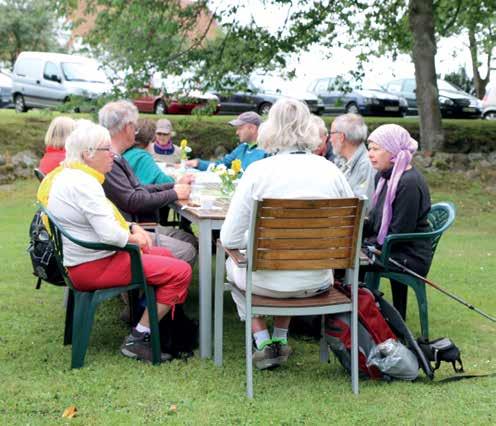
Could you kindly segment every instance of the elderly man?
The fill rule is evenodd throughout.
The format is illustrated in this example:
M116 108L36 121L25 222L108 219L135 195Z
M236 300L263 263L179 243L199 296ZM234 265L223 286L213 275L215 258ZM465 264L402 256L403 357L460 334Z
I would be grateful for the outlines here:
M230 125L236 128L236 133L241 143L230 153L225 156L221 159L215 162L211 162L206 160L198 159L189 160L186 164L187 166L197 168L202 171L206 171L210 164L218 165L223 164L230 169L232 161L239 159L244 170L253 162L265 158L267 155L264 150L257 148L258 127L261 125L261 117L255 112L249 111L243 113L236 119L229 122Z
M340 157L336 163L345 176L353 191L356 196L365 195L371 201L374 188L374 178L375 172L368 157L367 150L364 143L367 137L367 127L363 119L360 115L348 113L337 117L331 124L330 138L334 154Z
M123 153L135 145L135 135L138 130L137 124L138 120L138 110L133 104L127 101L119 101L106 104L99 112L99 121L102 126L108 129L111 136L111 143L113 151L117 154L111 170L106 176L103 186L106 195L122 212L128 221L140 217L156 217L157 210L179 199L187 199L191 191L190 185L191 177L187 175L176 183L141 185L127 161L122 157ZM165 235L161 233L159 237L159 244L173 253L176 258L184 260L193 266L196 256L196 237L181 230L165 228Z

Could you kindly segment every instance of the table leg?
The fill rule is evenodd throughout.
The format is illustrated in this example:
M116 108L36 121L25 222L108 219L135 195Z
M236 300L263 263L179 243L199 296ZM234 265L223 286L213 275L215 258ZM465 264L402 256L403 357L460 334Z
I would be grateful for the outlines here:
M204 220L199 222L199 288L200 318L200 358L211 358L212 354L212 265L211 247L212 239L211 235L212 229L210 221Z

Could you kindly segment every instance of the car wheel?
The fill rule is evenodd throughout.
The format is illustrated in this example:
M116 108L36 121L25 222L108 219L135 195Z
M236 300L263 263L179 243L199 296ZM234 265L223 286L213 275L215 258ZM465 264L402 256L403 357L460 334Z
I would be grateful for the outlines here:
M258 109L258 113L261 115L267 115L272 105L271 103L265 102L260 105Z
M352 102L346 106L346 113L360 114L359 110L356 104Z
M484 114L484 119L489 120L496 120L496 111L490 111Z
M18 113L26 112L27 109L26 108L23 96L19 94L18 93L15 97L15 108Z
M164 101L162 100L158 100L155 105L154 111L156 115L161 115L166 113L166 106Z

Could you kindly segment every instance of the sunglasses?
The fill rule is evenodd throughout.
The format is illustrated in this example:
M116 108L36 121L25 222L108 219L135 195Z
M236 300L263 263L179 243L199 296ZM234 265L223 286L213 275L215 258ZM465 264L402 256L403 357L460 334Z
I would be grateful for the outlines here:
M156 135L161 136L168 136L171 134L169 133L156 132Z

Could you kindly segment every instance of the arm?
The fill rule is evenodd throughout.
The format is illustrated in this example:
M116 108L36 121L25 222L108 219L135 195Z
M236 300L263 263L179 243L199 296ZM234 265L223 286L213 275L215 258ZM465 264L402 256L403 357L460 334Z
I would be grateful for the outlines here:
M226 168L230 168L232 162L236 159L241 159L242 151L245 147L246 144L241 144L230 153L226 155L222 158L214 162L215 165L224 164ZM212 162L204 160L199 160L197 168L202 171L205 171Z
M175 183L174 179L164 173L158 166L151 155L144 150L140 151L139 156L134 164L134 171L137 177L141 180L155 184L160 184Z
M420 190L413 179L408 179L400 182L399 183L396 196L392 207L393 211L388 233L388 234L397 234L415 232L419 215L421 196Z
M150 185L145 187L139 184L131 170L127 170L126 164L121 164L114 162L111 172L107 174L103 186L106 195L119 209L131 214L146 214L168 204L177 200L177 193L172 189L164 190L160 190L161 187L171 187L171 184L163 185L151 185L156 191L149 190Z
M96 181L94 186L89 186L91 183L74 187L74 199L84 215L99 238L99 242L120 247L124 247L128 243L129 232L120 226L115 217L111 205L107 199L101 186Z

